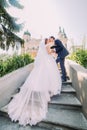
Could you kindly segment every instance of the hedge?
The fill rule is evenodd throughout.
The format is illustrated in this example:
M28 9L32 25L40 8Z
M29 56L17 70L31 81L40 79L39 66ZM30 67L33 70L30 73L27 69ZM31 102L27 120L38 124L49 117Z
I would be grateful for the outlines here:
M69 59L73 60L77 63L78 63L84 67L87 68L87 50L79 49L77 51L72 53L69 57Z
M12 57L8 58L5 60L0 60L0 77L4 76L4 75L9 73L15 70L28 64L33 62L34 60L34 58L33 60L29 54L24 54L22 55L18 55L20 56L15 55Z

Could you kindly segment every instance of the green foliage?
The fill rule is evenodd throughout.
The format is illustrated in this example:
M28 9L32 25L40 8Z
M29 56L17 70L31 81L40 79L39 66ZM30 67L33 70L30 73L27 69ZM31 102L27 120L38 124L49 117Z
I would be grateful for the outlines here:
M31 57L31 56L27 54L22 54L24 55L18 55L20 56L15 55L12 57L8 58L5 60L0 60L0 77L2 77L2 76L15 70L28 64L33 62L34 61Z
M5 27L11 30L9 31L19 32L21 28L22 29L23 28L23 24L18 24L17 21L18 19L11 16L6 9L7 8L13 6L19 9L23 9L23 7L19 2L18 0L7 0L9 1L5 0L0 0L0 24L4 24L2 25L7 26Z
M22 9L24 8L19 2L18 0L8 0L11 5L17 8Z
M69 58L70 59L75 61L84 67L87 68L87 50L80 49L70 55Z

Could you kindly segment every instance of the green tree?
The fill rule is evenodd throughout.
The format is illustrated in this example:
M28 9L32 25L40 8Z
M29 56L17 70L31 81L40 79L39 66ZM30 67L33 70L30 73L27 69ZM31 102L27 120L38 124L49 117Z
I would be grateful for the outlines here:
M13 6L20 9L23 9L23 6L21 5L20 4L17 0L8 0L8 2L5 0L0 0L0 24L1 24L5 26L12 31L16 32L20 31L20 30L22 26L22 24L18 24L16 23L17 19L17 18L12 17L7 11L6 8L11 7L9 6Z
M17 18L12 17L7 11L6 8L8 8L12 6L13 6L19 9L23 9L23 6L16 0L7 0L9 1L5 0L0 0L0 23L2 28L3 28L4 31L3 34L1 30L0 33L0 47L4 49L5 47L4 48L5 44L4 46L4 41L6 41L6 47L8 51L8 49L10 44L12 44L13 47L15 43L15 39L18 39L15 34L11 33L14 32L19 32L22 27L23 24L17 24L16 21L17 23ZM6 39L3 39L3 37L6 37Z
M87 50L79 49L77 50L70 55L69 58L70 59L78 63L84 67L87 68Z

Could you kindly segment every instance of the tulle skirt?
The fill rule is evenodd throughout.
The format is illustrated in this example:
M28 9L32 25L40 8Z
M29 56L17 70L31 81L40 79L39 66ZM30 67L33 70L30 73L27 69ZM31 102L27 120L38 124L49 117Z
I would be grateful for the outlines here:
M20 92L16 94L8 105L8 114L12 121L16 121L20 122L18 123L25 126L26 124L35 125L42 120L46 118L46 114L48 110L48 102L50 101L50 97L57 94L60 94L61 90L61 79L59 71L55 61L53 57L49 55L48 55L47 59L45 63L41 62L39 66L34 66L34 67L30 74L23 85L24 86L21 86Z

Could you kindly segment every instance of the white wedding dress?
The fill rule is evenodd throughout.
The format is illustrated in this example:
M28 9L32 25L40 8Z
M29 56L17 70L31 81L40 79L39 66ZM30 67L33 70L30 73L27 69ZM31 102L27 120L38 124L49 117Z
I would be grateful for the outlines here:
M34 67L30 74L21 88L20 92L14 96L14 97L8 105L8 114L12 121L17 121L20 123L18 124L24 125L24 126L28 124L33 125L37 124L39 122L45 118L46 118L46 114L48 110L48 102L50 101L50 97L53 95L60 94L61 90L61 79L59 71L54 58L50 55L47 52L46 47L44 43L45 42L42 42L39 47L39 50L36 58L34 63Z

